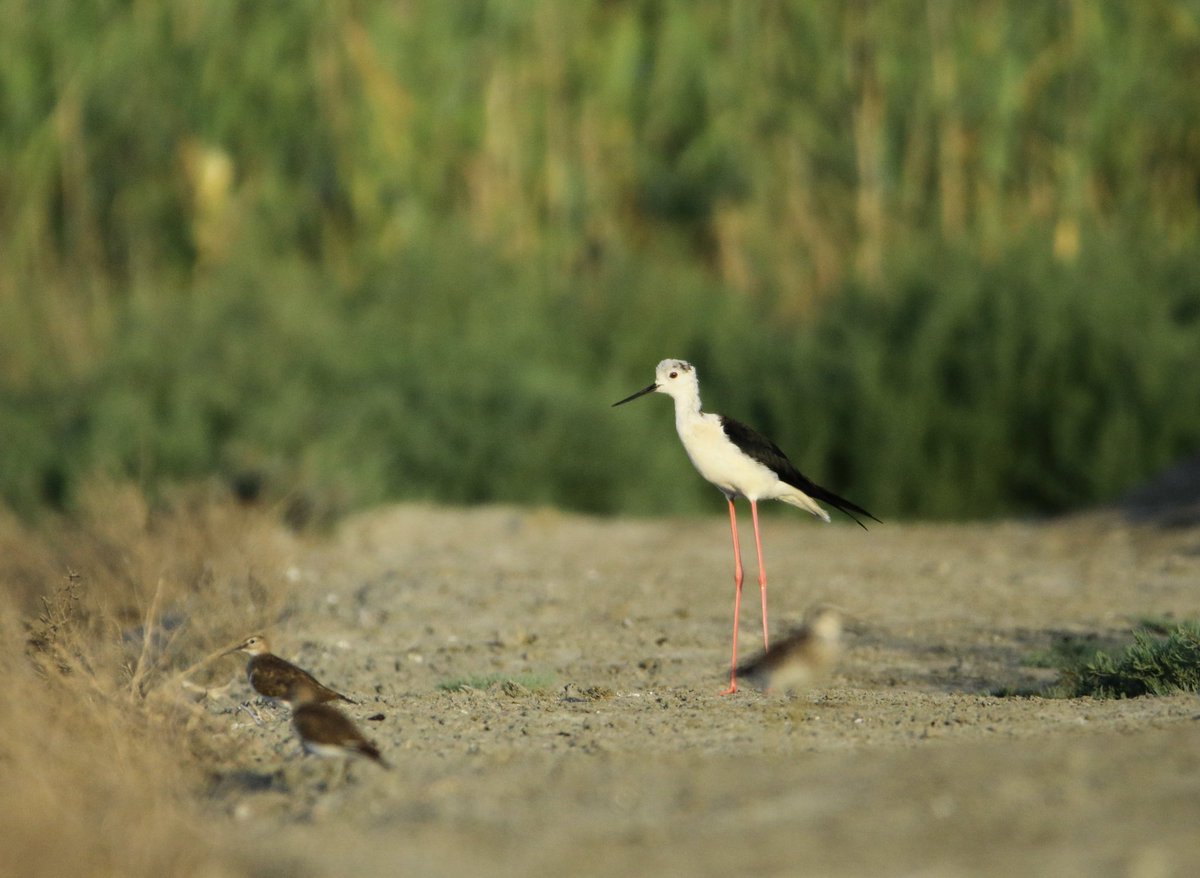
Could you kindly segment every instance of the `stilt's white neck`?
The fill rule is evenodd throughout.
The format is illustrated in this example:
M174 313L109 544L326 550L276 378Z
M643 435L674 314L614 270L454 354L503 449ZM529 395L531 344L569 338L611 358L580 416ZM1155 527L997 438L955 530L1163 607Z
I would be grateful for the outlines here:
M698 388L693 387L689 388L679 388L676 393L672 394L674 401L676 426L681 435L685 428L693 424L701 418L701 403Z

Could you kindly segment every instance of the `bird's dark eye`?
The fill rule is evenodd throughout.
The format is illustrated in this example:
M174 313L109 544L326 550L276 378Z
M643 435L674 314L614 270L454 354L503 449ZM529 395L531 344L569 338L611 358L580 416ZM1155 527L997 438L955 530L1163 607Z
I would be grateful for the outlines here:
M673 379L677 378L678 374L679 373L672 371L669 375L670 378Z

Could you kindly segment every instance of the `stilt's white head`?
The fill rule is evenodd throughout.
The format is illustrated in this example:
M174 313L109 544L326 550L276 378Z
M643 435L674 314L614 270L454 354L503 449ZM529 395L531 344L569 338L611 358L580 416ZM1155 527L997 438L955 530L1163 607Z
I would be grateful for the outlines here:
M819 641L828 644L837 644L841 637L843 629L842 616L838 610L828 605L821 605L809 611L807 621L807 627Z
M656 368L656 377L654 383L613 405L618 406L652 392L662 392L677 399L692 396L698 396L698 378L695 368L687 361L676 359L667 359L660 362Z

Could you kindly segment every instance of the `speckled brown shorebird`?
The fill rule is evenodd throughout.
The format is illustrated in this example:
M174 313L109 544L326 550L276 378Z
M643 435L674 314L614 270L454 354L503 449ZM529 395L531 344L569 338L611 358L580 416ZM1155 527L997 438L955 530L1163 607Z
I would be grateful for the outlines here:
M226 653L243 652L251 657L247 665L247 675L250 685L259 694L272 699L286 700L291 688L302 681L313 693L311 700L318 703L339 700L349 703L355 703L352 699L321 684L307 671L271 653L268 638L262 634L254 634Z
M298 679L293 682L285 699L292 707L294 727L306 752L317 756L329 758L362 757L375 762L386 769L391 767L383 758L376 746L361 733L353 721L336 708L321 701L321 691L307 680Z
M807 687L816 682L830 670L840 655L841 647L842 621L840 613L831 607L821 606L810 612L807 622L760 655L738 668L738 676L743 676L752 683L768 691L793 691Z

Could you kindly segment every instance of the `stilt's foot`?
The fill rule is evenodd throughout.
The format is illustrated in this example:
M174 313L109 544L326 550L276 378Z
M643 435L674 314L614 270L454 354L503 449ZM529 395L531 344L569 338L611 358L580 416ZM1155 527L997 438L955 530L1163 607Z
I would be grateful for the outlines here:
M723 696L735 694L738 691L737 688L736 682L731 682L728 688L722 690L719 694Z
M235 717L238 712L245 712L258 727L266 726L257 710L248 702L244 702L235 709Z

